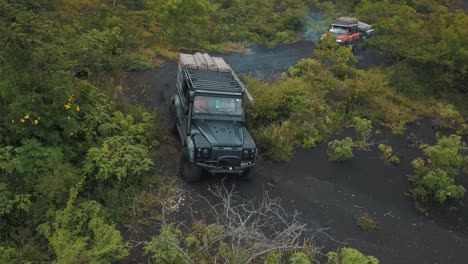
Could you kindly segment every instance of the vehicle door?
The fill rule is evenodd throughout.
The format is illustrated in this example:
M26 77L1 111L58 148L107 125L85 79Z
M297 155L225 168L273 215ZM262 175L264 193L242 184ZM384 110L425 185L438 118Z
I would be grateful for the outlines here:
M355 25L350 28L350 41L353 42L358 41L360 38L360 34L358 28L358 27L359 26Z

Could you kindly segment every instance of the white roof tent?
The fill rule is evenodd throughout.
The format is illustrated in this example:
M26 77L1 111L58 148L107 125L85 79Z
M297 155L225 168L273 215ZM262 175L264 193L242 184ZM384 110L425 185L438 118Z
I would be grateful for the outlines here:
M181 53L179 57L179 64L183 69L189 80L193 88L200 91L200 90L209 91L216 93L216 91L221 92L244 92L249 100L254 104L254 99L237 76L229 65L220 57L213 57L206 53L198 52L194 54L187 54Z

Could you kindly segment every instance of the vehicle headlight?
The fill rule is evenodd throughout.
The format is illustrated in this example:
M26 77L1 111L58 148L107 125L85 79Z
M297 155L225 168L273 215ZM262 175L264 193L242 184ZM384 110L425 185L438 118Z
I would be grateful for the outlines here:
M244 149L243 152L243 158L249 159L253 159L255 157L256 149Z
M206 158L206 157L210 157L209 156L210 151L207 149L203 149L202 152L202 156Z
M205 148L198 148L196 152L196 157L199 158L209 158L211 153L211 149Z
M336 42L340 43L344 41L341 39L336 39Z

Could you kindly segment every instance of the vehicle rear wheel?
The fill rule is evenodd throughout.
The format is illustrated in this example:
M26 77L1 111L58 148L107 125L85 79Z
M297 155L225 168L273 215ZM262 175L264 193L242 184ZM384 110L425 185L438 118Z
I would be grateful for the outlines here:
M187 151L187 148L183 148L180 158L179 168L179 172L185 182L189 183L193 183L198 181L200 180L203 169L194 163L190 161Z
M178 132L177 125L177 116L175 106L172 104L170 104L169 107L169 128L171 132L171 133L175 134Z

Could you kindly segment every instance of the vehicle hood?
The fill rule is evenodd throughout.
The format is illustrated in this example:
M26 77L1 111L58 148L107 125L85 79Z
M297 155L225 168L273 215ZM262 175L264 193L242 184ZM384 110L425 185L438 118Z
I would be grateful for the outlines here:
M209 121L195 121L194 126L212 146L243 146L246 138L250 136L245 128L242 124L237 122Z
M322 39L326 37L327 35L331 35L335 37L336 38L340 38L340 37L344 38L345 35L344 34L340 34L332 32L327 32L323 34L320 39Z

